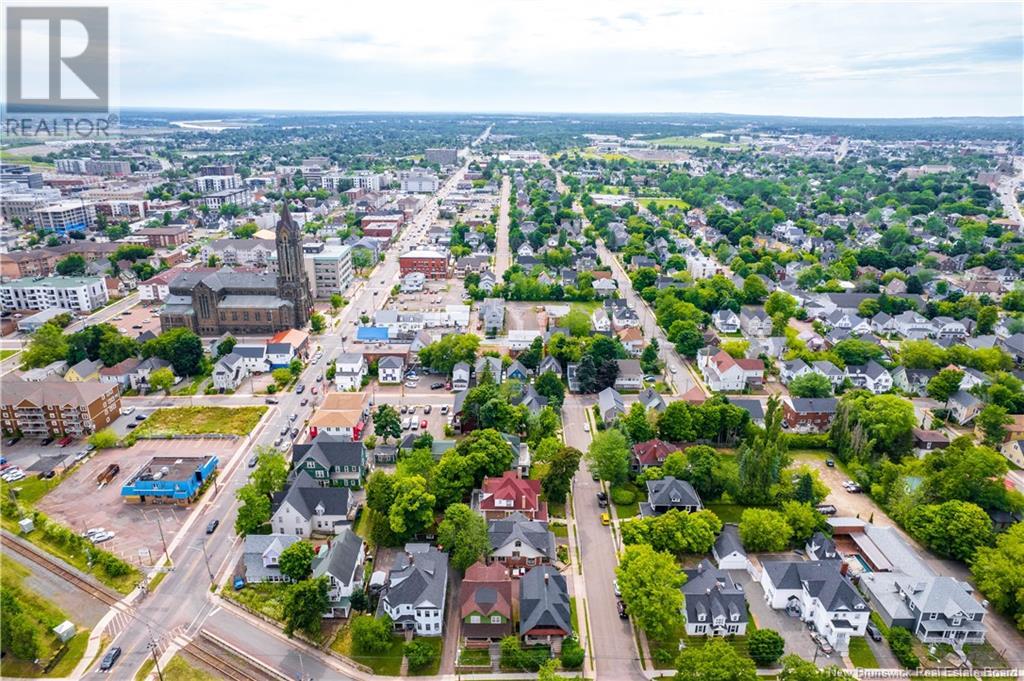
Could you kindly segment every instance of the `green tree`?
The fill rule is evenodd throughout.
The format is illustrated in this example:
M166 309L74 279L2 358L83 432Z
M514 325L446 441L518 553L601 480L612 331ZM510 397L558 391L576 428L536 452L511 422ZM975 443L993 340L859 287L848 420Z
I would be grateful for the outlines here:
M659 516L635 518L621 522L622 543L629 545L638 544L647 544L657 551L664 551L674 554L702 554L710 551L722 526L720 519L711 511L703 510L692 513L685 513L673 508Z
M657 339L651 339L650 343L644 347L640 357L641 366L643 370L648 373L656 373L659 369L659 360L657 343Z
M456 363L464 362L472 364L475 360L480 341L479 337L473 334L450 334L422 348L418 353L420 361L424 366L429 367L442 374L450 375Z
M769 500L772 486L779 482L782 470L790 463L781 428L782 411L777 396L772 396L768 401L765 413L765 428L741 447L738 456L740 497L750 504L766 504Z
M142 353L144 357L155 356L170 362L177 376L193 376L201 373L204 361L204 352L201 339L193 332L186 328L176 328L165 332L156 338L146 342L142 347Z
M487 522L481 515L475 512L467 504L457 503L446 508L444 520L439 524L436 543L449 553L451 564L456 570L464 570L485 556L490 550Z
M677 352L685 357L694 358L699 350L706 345L703 334L696 323L690 320L677 320L670 328L669 337L675 344Z
M114 447L118 443L119 439L118 435L110 428L106 428L90 435L88 439L89 444L93 445L97 449L104 449Z
M72 253L56 263L56 273L62 276L83 276L86 272L87 264L83 256L76 253Z
M788 548L794 533L793 529L788 523L784 514L773 510L761 508L747 508L742 513L738 528L741 539L745 548L749 551L758 551L779 552Z
M570 335L577 337L590 336L592 328L590 317L583 311L577 308L573 308L559 320L559 325L569 331Z
M410 538L431 526L434 520L433 511L436 499L435 495L428 491L426 480L419 476L415 476L402 480L389 513L390 527L397 536L404 538Z
M814 372L810 372L802 375L792 380L787 386L789 391L793 396L805 398L822 398L830 396L832 392L832 385L828 378L821 374Z
M743 289L743 298L745 303L749 305L754 305L761 304L768 295L768 290L762 279L758 275L752 274L744 278Z
M267 495L262 494L251 485L246 484L237 490L236 495L241 503L238 509L235 522L235 529L236 533L243 536L258 533L269 523L271 516L271 500Z
M338 310L343 306L344 300L341 295L337 293L332 293L329 299L330 305L334 314L337 314Z
M645 543L626 547L616 573L623 600L638 627L650 637L658 640L667 637L681 621L682 594L680 588L687 580L672 554L656 551Z
M656 434L655 427L648 415L644 405L639 402L634 402L621 422L622 427L628 435L630 440L635 443L645 442L654 438Z
M324 317L322 314L314 312L310 317L311 332L315 334L320 334L326 329L326 322Z
M521 353L517 359L525 366L532 370L536 370L543 358L544 342L542 337L539 336L534 339L529 348Z
M162 367L151 372L148 379L149 386L154 391L163 391L168 395L174 383L174 375L170 368L166 367Z
M628 476L630 451L625 437L619 430L612 429L596 433L585 456L589 469L601 479L614 485L624 482Z
M964 375L962 371L951 369L943 369L928 382L927 389L928 396L942 403L947 402L950 397L959 390L960 384Z
M237 339L231 335L227 335L224 339L219 342L217 346L217 356L222 357L232 352L237 343Z
M548 371L539 375L535 380L534 387L539 394L547 398L549 405L557 409L561 407L563 403L565 394L565 388L560 378L554 372Z
M1014 422L1013 418L1009 416L1006 408L996 404L987 404L980 412L976 418L976 423L984 435L983 443L990 447L999 447L1007 437L1007 426Z
M310 575L315 552L313 545L309 541L300 540L285 548L279 556L279 569L283 575L297 582L305 579Z
M783 668L778 677L781 681L853 681L854 677L844 673L837 666L819 667L815 662L807 661L794 654L789 654L783 660ZM896 627L893 631L900 628Z
M541 488L546 499L551 502L558 503L564 503L571 488L572 479L578 469L582 454L579 450L571 447L560 446L557 452L550 460L548 464L548 469L541 481Z
M276 492L283 490L288 475L289 465L287 458L281 451L269 446L260 446L256 448L257 466L250 476L248 484L253 486L257 492L269 497Z
M914 506L907 517L906 526L909 533L932 550L944 556L966 561L972 558L979 548L991 544L993 538L992 523L985 510L973 503L957 500L951 500L937 505L920 505Z
M701 646L688 646L681 651L677 659L677 671L675 681L758 681L757 671L753 661L737 652L736 648L722 639L714 638Z
M793 317L796 313L798 306L798 301L791 295L781 290L777 290L768 295L764 305L765 312L770 316L783 315L787 319Z
M318 578L299 582L291 587L288 592L284 608L285 624L285 633L290 637L296 629L314 638L320 635L323 614L329 606L328 589L328 581L326 575Z
M438 652L436 648L427 641L423 639L415 639L404 645L404 653L407 660L409 669L413 671L417 671L425 669L434 663L438 657Z
M374 433L379 436L384 438L386 444L390 438L399 438L402 434L400 416L393 406L385 404L380 404L375 412L373 418Z
M133 339L121 334L112 327L106 325L99 338L98 351L98 358L107 366L114 366L125 359L136 356L139 351L139 344Z
M771 629L759 629L748 635L748 649L751 657L758 666L767 666L773 664L783 655L785 648L785 641L779 633Z
M989 601L1001 612L1012 618L1020 631L1024 632L1024 572L1021 568L1024 563L1024 523L1016 523L998 537L994 547L980 546L970 567L978 587Z
M51 323L45 323L33 333L26 348L22 353L22 369L28 369L44 367L54 362L65 360L68 354L69 346L67 339L62 330L57 326Z
M826 524L823 515L819 513L808 503L791 500L787 500L782 503L782 512L786 522L793 529L793 540L796 545L804 545L815 532L824 528Z

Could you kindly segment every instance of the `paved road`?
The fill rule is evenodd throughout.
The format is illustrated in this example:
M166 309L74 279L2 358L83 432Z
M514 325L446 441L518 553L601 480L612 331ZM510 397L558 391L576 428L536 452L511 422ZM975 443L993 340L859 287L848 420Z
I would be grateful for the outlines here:
M156 640L162 651L177 634L192 636L208 623L212 631L296 678L302 673L318 679L347 679L336 670L328 668L314 656L256 625L227 611L215 609L208 600L209 570L218 575L237 557L240 540L232 532L238 505L234 494L246 481L249 469L246 462L257 445L271 445L292 414L299 414L299 424L312 412L313 400L306 408L301 405L303 397L314 398L308 390L301 396L293 392L276 395L280 404L272 406L265 427L254 432L252 441L228 461L223 462L218 493L194 511L192 523L181 537L167 537L175 567L158 589L139 604L133 621L116 633L112 644L121 647L123 652L117 668L125 675L133 674L147 659L149 641ZM338 326L333 332L316 337L313 341L322 348L324 356L320 363L307 366L299 380L308 386L313 385L317 376L325 371L327 361L342 351L341 335L354 336L355 322L365 309L370 313L381 306L398 277L399 269L397 254L416 241L418 233L424 231L437 216L437 201L428 201L408 225L366 282L356 283L349 293L350 303L339 312ZM263 401L251 396L196 397L208 403L238 405ZM435 198L447 196L465 174L465 165L441 187ZM221 521L221 527L208 541L203 552L206 524L215 517ZM166 403L168 398L151 397L149 406Z
M583 464L575 476L573 486L573 505L576 518L589 614L591 646L598 678L611 680L644 679L636 654L632 629L630 621L619 619L612 585L617 564L617 548L610 528L601 524L600 516L603 511L597 505L596 494L601 488ZM566 444L585 452L591 441L591 434L582 428L587 423L586 412L595 402L595 397L569 394L566 399L562 415Z
M499 205L499 214L497 224L497 239L495 255L495 273L497 280L501 281L504 273L509 267L511 263L509 239L511 185L510 178L506 174L502 180Z

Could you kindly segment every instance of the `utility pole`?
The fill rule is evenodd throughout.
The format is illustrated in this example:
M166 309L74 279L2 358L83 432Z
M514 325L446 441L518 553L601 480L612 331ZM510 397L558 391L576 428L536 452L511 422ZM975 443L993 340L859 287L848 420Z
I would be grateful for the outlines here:
M157 512L156 519L161 540L163 546L164 552L165 557L169 565L169 569L173 571L173 564L171 561L167 547L164 535L162 531L162 525L160 519L159 512Z
M158 657L157 652L157 642L151 639L151 640L147 647L148 647L152 655L155 665L156 670L160 681L164 681L164 678L162 674L162 670L160 669Z

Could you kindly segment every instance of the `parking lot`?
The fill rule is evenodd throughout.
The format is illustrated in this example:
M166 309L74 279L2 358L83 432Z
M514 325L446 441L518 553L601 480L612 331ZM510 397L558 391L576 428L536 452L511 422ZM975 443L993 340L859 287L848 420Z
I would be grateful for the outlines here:
M140 304L132 307L121 314L110 319L108 323L116 327L123 334L134 338L147 331L151 331L159 336L160 330L160 323L158 315L159 305L148 306Z
M102 450L87 459L66 479L38 502L37 508L55 520L79 532L100 527L115 533L115 537L103 544L104 548L134 564L148 564L150 553L155 561L163 551L160 530L169 545L193 508L167 504L141 504L125 502L120 495L121 485L153 456L172 456L191 457L218 455L222 468L238 447L237 440L145 440L130 448ZM120 471L109 484L100 486L96 479L112 462L120 466Z
M403 395L400 390L401 386L388 386L394 388L394 392L383 392L379 389L375 394L374 409L381 404L388 404L398 409L400 418L403 422L408 418L411 422L415 421L418 430L403 429L403 437L409 433L421 434L427 432L437 439L445 439L444 428L451 414L445 415L441 413L442 404L451 409L454 399L451 394L442 390L424 393L420 390L414 393L408 391ZM428 376L419 379L420 388L428 388L434 377ZM424 430L418 427L425 419L428 427ZM424 414L425 408L428 404L431 409L429 414ZM400 412L403 405L408 409L406 414ZM415 413L407 413L410 407L415 407Z
M397 309L403 311L420 311L443 310L446 305L461 305L466 304L464 297L464 287L461 279L452 278L444 280L427 280L422 291L415 293L400 293L396 296L396 300L388 304L384 309Z

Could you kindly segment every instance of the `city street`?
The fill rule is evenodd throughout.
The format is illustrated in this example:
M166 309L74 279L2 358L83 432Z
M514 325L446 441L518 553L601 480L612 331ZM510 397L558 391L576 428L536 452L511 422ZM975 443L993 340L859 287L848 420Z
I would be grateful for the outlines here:
M510 215L511 185L510 178L506 175L502 179L497 226L494 273L497 280L501 281L504 274L511 264L509 237Z

